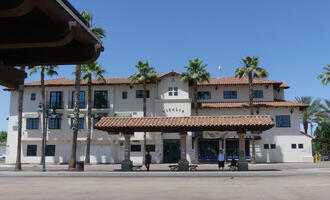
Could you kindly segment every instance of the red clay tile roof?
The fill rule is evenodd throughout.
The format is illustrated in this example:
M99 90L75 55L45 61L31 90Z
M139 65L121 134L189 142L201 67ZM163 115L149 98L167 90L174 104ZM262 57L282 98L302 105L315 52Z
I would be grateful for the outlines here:
M95 129L101 130L109 132L118 132L127 133L147 131L150 132L172 132L195 131L210 130L208 131L216 130L221 131L226 130L231 131L235 131L243 129L250 130L261 130L263 131L272 128L274 124L270 116L262 115L256 115L252 116L248 115L232 115L228 116L204 116L182 117L148 117L138 118L104 117L95 125Z
M249 106L249 102L202 102L204 103L200 103L200 107L203 108L244 108L244 107L248 108ZM275 101L271 102L254 102L254 105L257 107L297 107L304 108L309 106L308 104L304 104L290 101Z
M243 85L248 84L248 79L243 77L244 78L226 77L224 78L212 78L210 79L210 83L207 82L199 83L199 85ZM104 84L109 85L126 84L130 84L130 80L127 78L107 78L105 83L95 79L92 80L93 84L100 85ZM46 80L44 85L51 86L61 86L74 85L75 81L74 79L60 78L58 79ZM282 87L283 88L289 88L289 87L286 83L279 81L275 81L260 79L254 79L254 84L275 84ZM158 74L159 78L162 78L168 75L172 74L179 75L180 73L173 70L169 72L164 74ZM40 81L35 81L37 82L33 82L25 83L25 86L38 86L40 85ZM88 83L86 81L82 81L83 85Z
M280 86L280 88L282 88L287 89L291 87L287 84L288 83L283 82L282 83Z
M306 133L302 132L300 132L301 134L306 136L312 139L314 139L314 137Z
M206 81L202 83L199 83L199 85L244 85L249 84L248 82L248 78L242 77L243 78L229 77L225 77L221 78L211 78L209 83ZM262 79L253 79L253 83L256 84L277 84L279 85L283 83L280 81L274 81Z

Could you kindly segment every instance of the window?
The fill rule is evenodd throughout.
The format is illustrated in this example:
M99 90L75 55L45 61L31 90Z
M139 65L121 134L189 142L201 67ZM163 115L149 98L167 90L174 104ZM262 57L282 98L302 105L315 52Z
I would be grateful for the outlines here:
M84 118L79 118L78 121L78 129L84 129ZM74 118L71 118L71 130L73 128L74 122Z
M270 145L271 149L276 149L276 144L272 144Z
M224 91L223 94L223 98L226 99L237 99L237 91Z
M49 121L49 129L61 129L61 118L50 118Z
M80 91L80 97L79 101L80 100L79 104L79 108L84 108L86 107L85 98L85 91ZM72 92L72 97L71 108L74 108L75 100L75 91Z
M151 152L155 152L155 146L157 145L152 145L148 144L150 145L146 145L146 150Z
M123 91L122 94L122 99L127 99L127 93L128 95L127 91Z
M269 149L269 144L264 144L264 149Z
M198 99L204 100L205 99L211 99L211 92L207 91L200 91L202 92L198 92Z
M108 108L108 92L106 91L95 91L94 94L94 108Z
M136 90L136 98L143 98L143 90ZM150 91L148 90L145 92L147 93L147 97L145 98L150 98Z
M173 89L173 87L169 87L169 96L178 96L178 87L174 87Z
M31 93L31 100L34 101L36 100L36 93Z
M26 121L26 129L30 130L31 129L39 129L39 119L31 118L27 118Z
M46 145L45 154L45 156L55 156L55 149L56 145Z
M263 90L253 90L253 98L263 98Z
M63 109L63 92L50 92L50 108L61 109Z
M141 145L131 145L131 152L141 152Z
M296 149L297 148L296 144L291 144L291 148L294 149Z
M93 125L94 125L98 122L99 122L101 118L93 118Z
M304 149L303 144L298 144L298 148L301 149L303 149L303 147Z
M37 145L27 145L27 156L37 156Z
M290 115L277 115L276 118L276 127L290 127Z

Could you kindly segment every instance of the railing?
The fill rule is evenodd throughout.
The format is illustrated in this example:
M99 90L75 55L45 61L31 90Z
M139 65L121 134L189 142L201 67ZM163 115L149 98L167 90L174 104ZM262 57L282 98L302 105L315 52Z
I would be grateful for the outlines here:
M86 106L86 102L84 101L80 101L79 103L79 107L80 109L84 109L88 106ZM74 106L75 102L69 101L68 104L69 109L74 109Z
M96 101L98 102L94 101L92 103L93 108L96 109L105 109L109 108L109 106L108 102Z
M63 102L47 102L46 107L50 109L55 109L53 108L58 109L63 109L64 107L64 106Z

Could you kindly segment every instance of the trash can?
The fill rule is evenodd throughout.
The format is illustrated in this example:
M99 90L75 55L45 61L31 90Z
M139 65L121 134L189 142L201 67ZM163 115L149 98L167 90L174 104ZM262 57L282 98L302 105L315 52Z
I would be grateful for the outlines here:
M84 171L84 162L82 161L77 161L76 164L76 171Z

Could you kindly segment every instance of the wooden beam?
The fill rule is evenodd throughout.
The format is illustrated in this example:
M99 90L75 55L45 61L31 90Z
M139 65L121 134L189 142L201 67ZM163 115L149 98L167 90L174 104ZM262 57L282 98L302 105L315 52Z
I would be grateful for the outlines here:
M24 83L24 79L26 78L27 74L13 67L5 66L0 64L0 85L10 88L15 88L15 90L18 86L19 85Z
M17 23L11 23L5 24L1 27L3 28L0 34L0 49L30 48L43 47L54 47L63 46L69 44L73 40L75 36L75 31L72 29L77 26L77 22L62 23L64 22L58 22L43 24L34 24L24 23L24 21L21 21ZM32 31L25 31L27 30L34 30Z
M28 66L39 65L63 65L86 64L94 62L98 57L102 49L101 45L82 45L74 41L68 45L61 47L39 48L15 49L8 49L4 50L0 49L0 60L2 60L5 65L14 66L19 66L24 65Z
M33 0L1 0L0 3L0 7L6 9L1 9L0 12L0 17L17 17L25 15L31 11L34 7L35 6L34 2L36 2Z

